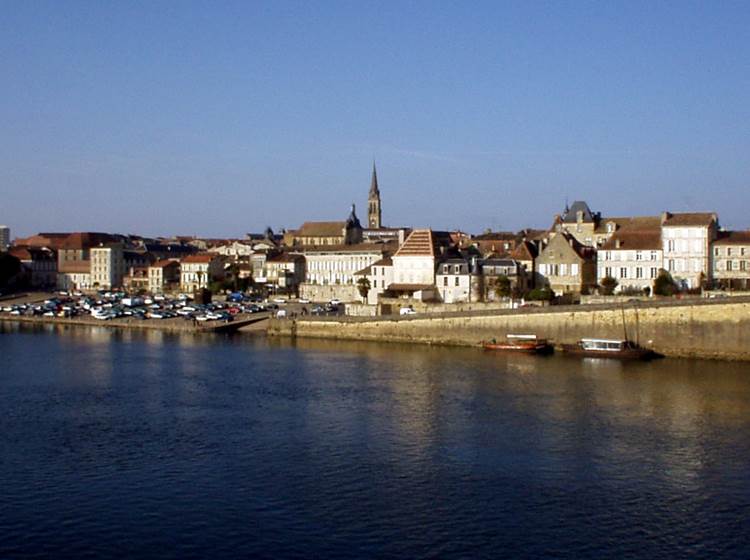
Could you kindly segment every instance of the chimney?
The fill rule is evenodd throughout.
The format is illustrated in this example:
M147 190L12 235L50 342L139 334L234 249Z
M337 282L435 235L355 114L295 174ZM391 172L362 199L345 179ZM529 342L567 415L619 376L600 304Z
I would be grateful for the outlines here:
M665 211L661 213L661 224L663 225L671 216L671 214L669 212Z
M576 220L578 224L581 224L583 221L583 211L579 210L576 213Z

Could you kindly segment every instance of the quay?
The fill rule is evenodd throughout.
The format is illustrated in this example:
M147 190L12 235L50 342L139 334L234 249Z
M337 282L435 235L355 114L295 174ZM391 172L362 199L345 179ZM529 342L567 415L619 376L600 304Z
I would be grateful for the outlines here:
M304 317L292 319L270 319L268 331L270 336L283 336L462 346L480 346L480 341L520 332L533 333L556 344L574 344L583 337L620 338L624 335L668 357L699 358L750 361L750 297L709 299L639 301L623 304L610 304L555 306L509 310L488 310L400 316L359 317Z

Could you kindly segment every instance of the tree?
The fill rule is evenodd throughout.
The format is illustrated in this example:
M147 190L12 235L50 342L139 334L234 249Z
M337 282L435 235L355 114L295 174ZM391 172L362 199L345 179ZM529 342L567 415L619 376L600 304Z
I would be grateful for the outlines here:
M526 299L533 301L551 301L554 297L554 293L548 288L539 288L531 290L527 295Z
M662 269L655 280L653 292L655 295L666 296L672 296L676 291L676 286L672 277L666 270Z
M610 276L607 276L601 280L600 285L600 290L602 295L608 296L613 294L615 289L619 285L616 279Z
M360 295L365 302L371 287L369 279L365 277L363 277L357 280L357 288Z
M511 293L511 281L506 275L502 275L495 279L494 286L494 294L499 298L508 297Z

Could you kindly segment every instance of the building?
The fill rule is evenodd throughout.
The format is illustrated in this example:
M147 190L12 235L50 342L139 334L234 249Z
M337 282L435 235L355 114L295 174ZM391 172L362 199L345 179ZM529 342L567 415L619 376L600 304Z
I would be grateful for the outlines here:
M449 249L454 247L454 242L449 232L434 231L430 229L415 229L392 257L393 269L393 282L387 287L388 297L409 297L421 300L432 298L436 292L435 277L437 262L444 257Z
M361 299L357 287L357 280L361 277L359 273L391 252L393 248L391 244L375 243L368 244L362 243L354 245L341 244L337 246L307 247L299 251L305 258L305 281L300 287L300 296L317 301L322 301L330 299L338 299L342 301L357 301Z
M287 232L284 237L284 243L288 246L324 246L331 245L335 246L357 244L363 242L363 229L359 220L356 215L355 205L353 203L349 217L344 222L306 222L298 229Z
M626 227L615 233L600 248L597 253L597 280L600 285L603 279L608 277L617 280L616 292L622 292L653 293L653 284L663 266L663 255L661 239L661 232L659 228L641 229L633 229Z
M101 244L90 249L90 260L91 284L93 288L110 290L110 289L122 286L122 282L125 271L125 266L123 245L117 241L117 243Z
M305 280L305 272L306 260L304 256L299 254L281 253L269 257L265 261L264 273L263 274L267 287L276 293L297 294L300 286Z
M0 251L7 251L10 246L10 228L4 225L0 225Z
M382 216L381 201L375 165L374 161L370 188L368 195L368 229L372 229L379 230L382 226L381 222Z
M487 232L471 237L471 245L475 247L483 256L504 256L515 250L518 245L522 242L522 238L518 233L508 232L497 232L485 231Z
M444 257L438 262L435 275L435 282L439 296L443 303L463 303L479 301L481 293L481 279L476 257L468 257L457 253L452 255Z
M355 274L357 281L361 278L366 278L370 285L367 295L367 303L370 305L377 305L380 295L384 293L389 285L393 283L393 265L391 256L386 256L360 271Z
M91 272L90 249L94 247L119 241L117 237L106 233L88 232L78 232L69 234L59 245L58 254L58 265L57 284L59 289L72 290L93 289Z
M492 257L480 260L479 263L481 274L480 293L481 300L486 302L495 301L500 299L496 291L496 288L501 278L507 278L511 295L515 293L522 293L529 288L529 277L525 266L520 261L510 258L502 258ZM520 245L514 252L518 252Z
M208 252L214 253L228 257L235 261L247 259L254 251L252 242L234 241L215 246L209 249Z
M713 257L713 270L712 274L715 285L721 288L733 290L750 290L750 231L727 231L718 233L718 238L712 243Z
M565 231L559 231L551 237L548 243L541 251L536 263L538 278L543 285L548 287L557 295L587 293L596 286L597 271L596 266L596 251L591 247L586 246L579 242L577 238Z
M13 247L9 249L9 253L20 261L26 272L30 287L37 289L50 288L55 287L57 280L57 258L54 251L46 248L28 247Z
M181 279L180 268L180 262L176 260L159 260L148 267L148 284L147 288L150 293L155 294L167 293L179 288Z
M595 246L595 231L599 223L601 217L599 213L592 212L585 201L575 201L570 207L566 206L563 214L556 219L557 227L558 231L562 231L575 238L579 244L590 247Z
M703 283L712 279L712 268L710 260L711 255L710 251L711 245L717 237L719 227L717 214L708 212L696 213L674 213L664 212L661 216L661 226L664 267L671 275L674 280L684 289L700 288Z
M208 289L213 282L220 280L224 278L224 258L216 254L206 253L193 254L183 258L180 262L180 288L183 292L192 293L201 289Z

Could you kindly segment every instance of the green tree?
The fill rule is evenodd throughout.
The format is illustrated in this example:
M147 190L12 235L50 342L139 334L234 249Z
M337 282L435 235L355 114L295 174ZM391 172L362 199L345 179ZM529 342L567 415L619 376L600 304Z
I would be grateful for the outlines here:
M368 278L364 277L357 280L357 288L360 295L363 299L363 303L365 301L371 288L370 282Z
M676 291L676 286L672 277L666 270L662 269L658 275L654 282L654 287L653 291L655 295L666 296L672 296Z
M608 296L613 294L615 289L619 285L616 279L610 276L607 276L601 280L600 285L600 291L602 295Z
M539 288L531 290L527 295L526 299L533 301L551 301L554 297L554 293L548 288Z
M498 298L507 297L511 295L511 282L509 278L505 275L501 275L495 280L494 285L494 293Z

